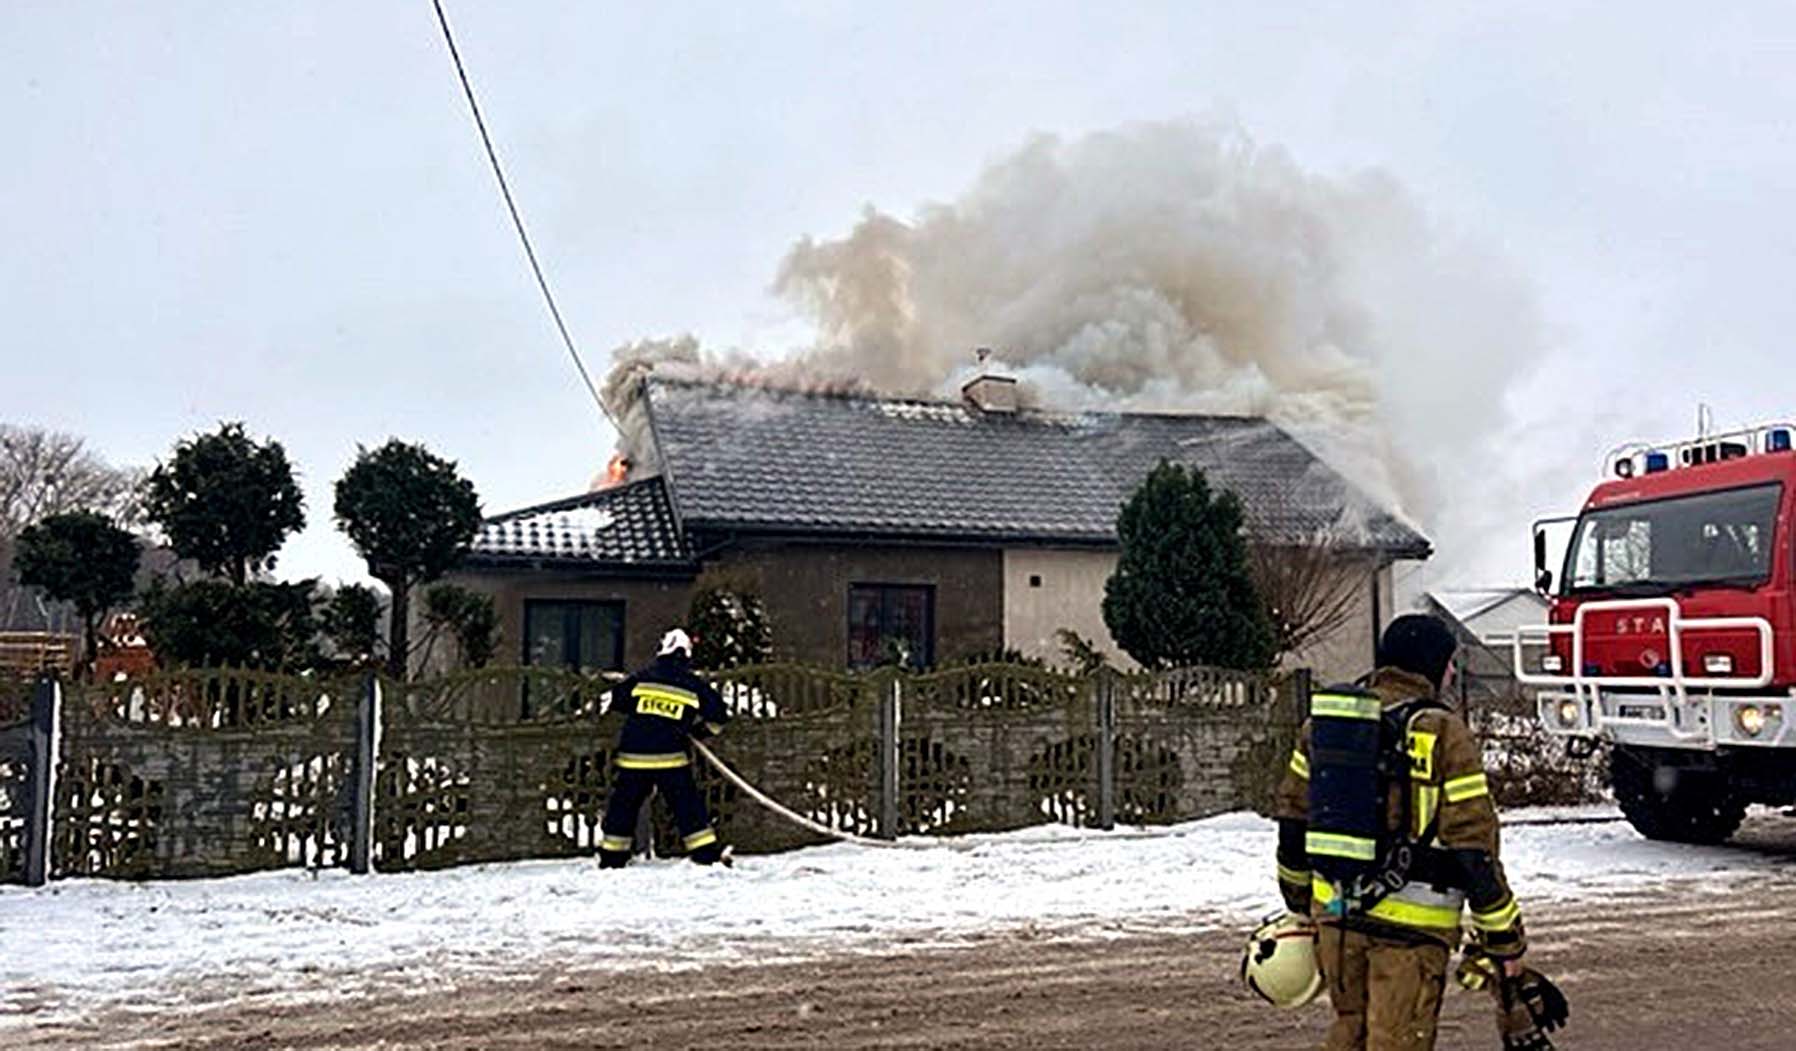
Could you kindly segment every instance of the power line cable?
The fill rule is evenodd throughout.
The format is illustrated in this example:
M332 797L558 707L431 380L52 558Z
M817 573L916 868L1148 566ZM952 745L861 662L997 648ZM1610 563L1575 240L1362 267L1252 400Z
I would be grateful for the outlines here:
M621 429L604 402L579 353L559 309L529 236L493 143L447 19L441 0L432 0L435 13L491 167L536 282L566 350L586 388L601 412L614 428Z

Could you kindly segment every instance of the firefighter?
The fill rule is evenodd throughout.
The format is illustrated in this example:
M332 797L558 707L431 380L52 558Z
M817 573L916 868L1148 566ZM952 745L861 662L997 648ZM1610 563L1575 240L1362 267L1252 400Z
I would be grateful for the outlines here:
M1470 906L1472 950L1509 982L1539 975L1520 966L1527 946L1519 905L1507 884L1499 857L1498 821L1477 744L1465 722L1436 699L1449 681L1456 642L1448 628L1433 616L1407 615L1392 621L1379 643L1377 669L1357 686L1317 691L1273 808L1279 825L1276 873L1289 911L1318 924L1316 956L1335 1015L1324 1046L1329 1051L1428 1051L1434 1047L1437 1020L1452 951L1461 940L1462 909ZM1550 1049L1551 1045L1526 1012L1500 1025L1506 1048Z
M621 869L630 859L638 815L652 792L659 792L671 807L688 858L706 865L726 860L724 848L711 824L692 772L689 742L719 733L730 716L719 693L691 670L692 641L685 631L676 627L663 636L655 662L613 687L610 710L626 714L614 762L614 777L601 828L600 867Z

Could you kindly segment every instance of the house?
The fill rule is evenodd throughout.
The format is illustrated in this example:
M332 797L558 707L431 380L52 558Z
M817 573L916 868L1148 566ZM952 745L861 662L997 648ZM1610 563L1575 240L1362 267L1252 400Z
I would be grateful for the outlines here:
M1459 701L1469 710L1473 707L1532 710L1513 674L1512 638L1519 627L1546 624L1550 604L1544 596L1531 588L1507 587L1429 591L1421 598L1421 608L1442 618L1460 641L1458 687Z
M1008 648L1060 662L1059 628L1074 630L1126 664L1103 624L1100 600L1118 554L1115 521L1120 505L1162 458L1192 464L1242 499L1253 541L1297 546L1326 535L1342 566L1364 571L1363 593L1342 628L1299 657L1327 674L1357 674L1369 660L1378 625L1392 610L1391 565L1430 554L1426 539L1369 500L1281 428L1259 418L1168 414L1042 412L1019 408L1012 379L981 375L957 402L787 391L650 377L642 393L646 425L634 448L637 478L610 488L497 516L486 522L455 581L495 595L506 645L527 662L622 668L647 659L661 630L681 620L699 574L721 574L750 586L767 604L780 657L830 666L867 666L896 642L922 665Z

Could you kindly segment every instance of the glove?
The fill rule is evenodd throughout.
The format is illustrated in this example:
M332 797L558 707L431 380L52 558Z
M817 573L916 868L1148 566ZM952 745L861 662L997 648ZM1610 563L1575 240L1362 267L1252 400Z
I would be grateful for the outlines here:
M1502 1039L1504 1051L1554 1051L1555 1046L1547 1036L1527 1018L1526 1012L1518 1007L1512 1012L1506 1012L1499 1015L1499 1031Z
M1478 947L1468 947L1455 973L1456 983L1469 990L1490 990L1496 999L1498 1027L1505 1051L1552 1051L1553 1045L1546 1034L1563 1026L1569 1018L1569 1006L1562 992L1539 972L1526 968L1515 978L1504 976L1504 963Z
M1525 967L1519 976L1506 980L1511 988L1510 997L1522 1004L1536 1025L1547 1032L1553 1032L1565 1025L1569 1017L1569 1005L1566 998L1556 985L1540 973Z
M1519 979L1499 977L1494 988L1498 1003L1498 1029L1505 1051L1553 1051L1554 1045L1538 1025L1533 1015L1519 994ZM1502 964L1493 961L1500 975Z
M1502 965L1496 959L1475 946L1468 946L1455 973L1455 982L1467 991L1495 990L1495 983L1502 981Z

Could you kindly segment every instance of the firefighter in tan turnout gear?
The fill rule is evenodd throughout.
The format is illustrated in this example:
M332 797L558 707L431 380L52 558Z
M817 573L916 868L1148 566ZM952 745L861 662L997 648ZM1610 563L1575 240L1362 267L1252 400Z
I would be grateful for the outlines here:
M1489 988L1497 994L1499 1030L1510 1051L1545 1051L1552 1046L1543 1032L1565 1021L1564 1001L1552 984L1520 964L1527 945L1519 904L1508 886L1499 857L1499 825L1477 743L1465 722L1436 699L1448 680L1456 642L1447 627L1433 617L1408 615L1393 620L1380 642L1378 668L1358 686L1317 691L1274 804L1279 830L1276 873L1286 906L1296 917L1311 917L1317 928L1315 958L1336 1016L1324 1045L1330 1051L1427 1051L1432 1048L1452 951L1460 943L1463 910L1470 908L1471 943L1458 977L1469 988Z

